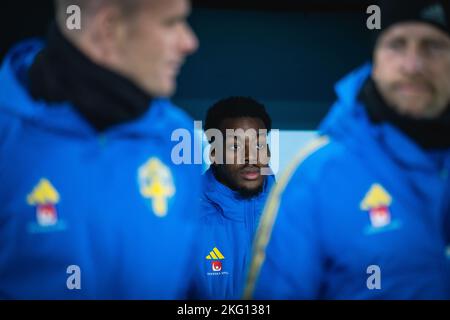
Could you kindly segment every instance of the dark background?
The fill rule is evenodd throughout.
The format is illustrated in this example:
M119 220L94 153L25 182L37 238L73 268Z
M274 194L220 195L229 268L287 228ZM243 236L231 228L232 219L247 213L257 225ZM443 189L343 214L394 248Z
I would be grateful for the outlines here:
M197 119L203 119L207 108L218 99L233 95L252 96L265 104L274 121L274 127L281 129L304 130L315 129L334 101L333 86L338 79L370 58L371 32L366 27L366 8L371 3L361 0L278 0L274 1L256 0L225 1L217 0L193 0L193 11L190 22L200 41L200 47L197 53L190 57L182 70L178 83L178 90L173 100ZM45 35L48 24L53 14L52 1L18 1L7 0L0 2L0 59L10 46L24 38Z

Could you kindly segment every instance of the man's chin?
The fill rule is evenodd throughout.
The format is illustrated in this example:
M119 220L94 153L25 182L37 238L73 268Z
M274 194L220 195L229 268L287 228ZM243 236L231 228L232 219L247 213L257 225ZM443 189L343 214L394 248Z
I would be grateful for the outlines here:
M417 101L408 101L411 103L407 104L406 105L404 100L402 104L398 106L398 110L397 112L402 115L409 117L409 118L420 119L428 118L429 116L429 112L430 110L426 107L423 105L426 103L420 103L416 100Z
M147 93L154 97L168 98L172 96L175 92L176 88L176 83L170 82L171 83L161 84L157 86L153 86L147 85L145 89Z
M263 190L263 184L260 184L262 185L256 187L250 188L246 187L242 187L237 190L241 197L247 199L255 197L259 195Z

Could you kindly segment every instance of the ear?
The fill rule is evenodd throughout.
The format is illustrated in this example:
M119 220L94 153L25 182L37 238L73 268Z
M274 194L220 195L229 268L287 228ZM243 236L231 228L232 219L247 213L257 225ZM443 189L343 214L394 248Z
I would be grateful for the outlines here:
M86 30L87 38L87 43L91 50L91 57L94 61L106 64L113 64L118 58L120 54L119 49L127 36L127 27L123 17L118 7L112 4L106 4L97 10L89 20L88 30Z

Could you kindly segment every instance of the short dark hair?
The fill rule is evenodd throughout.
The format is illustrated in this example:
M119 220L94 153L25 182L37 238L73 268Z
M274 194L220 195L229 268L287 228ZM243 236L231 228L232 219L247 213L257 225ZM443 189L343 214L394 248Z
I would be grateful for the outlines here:
M54 0L55 11L58 18L61 19L66 16L66 12L67 8L71 5L75 5L79 6L84 15L94 12L98 10L103 6L108 5L112 5L117 6L125 18L131 16L140 9L140 5L144 2L141 0Z
M236 96L223 99L211 106L207 113L204 128L205 131L209 129L220 129L222 121L228 118L239 118L248 117L261 119L265 126L268 132L272 129L272 121L263 104L260 103L254 99L249 97Z

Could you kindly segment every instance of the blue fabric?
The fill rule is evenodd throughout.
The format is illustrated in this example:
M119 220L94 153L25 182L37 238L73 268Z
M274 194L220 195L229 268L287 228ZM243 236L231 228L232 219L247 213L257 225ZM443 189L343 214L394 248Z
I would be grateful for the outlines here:
M336 89L338 100L321 126L321 135L328 135L330 142L310 155L298 165L281 197L280 206L259 278L256 283L254 298L315 299L450 299L450 261L449 257L450 229L450 150L425 151L394 127L386 123L375 125L369 121L364 106L356 99L361 87L371 72L371 65L365 65L338 83ZM381 289L369 289L370 285L377 284L373 277L379 275ZM364 206L366 199L379 200L376 205ZM374 273L369 266L378 266L381 273ZM378 211L383 213L381 221L374 219ZM384 190L376 196L375 189Z
M275 180L273 175L267 176L264 183L263 191L258 195L249 199L244 199L236 192L216 180L211 168L204 174L203 185L201 228L201 241L199 254L195 261L199 272L196 278L197 298L208 299L241 299L244 285L247 267L251 257L251 249L255 232L268 195ZM215 247L223 255L224 259L205 259ZM222 266L220 271L214 271L211 265L215 262L220 262Z
M36 55L45 45L39 41L31 40L19 45L9 53L0 70L0 239L0 299L172 299L185 297L195 239L195 231L201 187L201 167L197 165L174 165L171 159L171 133L178 128L187 128L192 133L193 123L191 119L165 99L155 99L148 112L137 120L119 125L99 134L78 114L70 103L50 106L43 101L33 101L27 90L27 71ZM74 284L71 271L66 269L72 265L79 266L81 290L68 290L67 282Z

